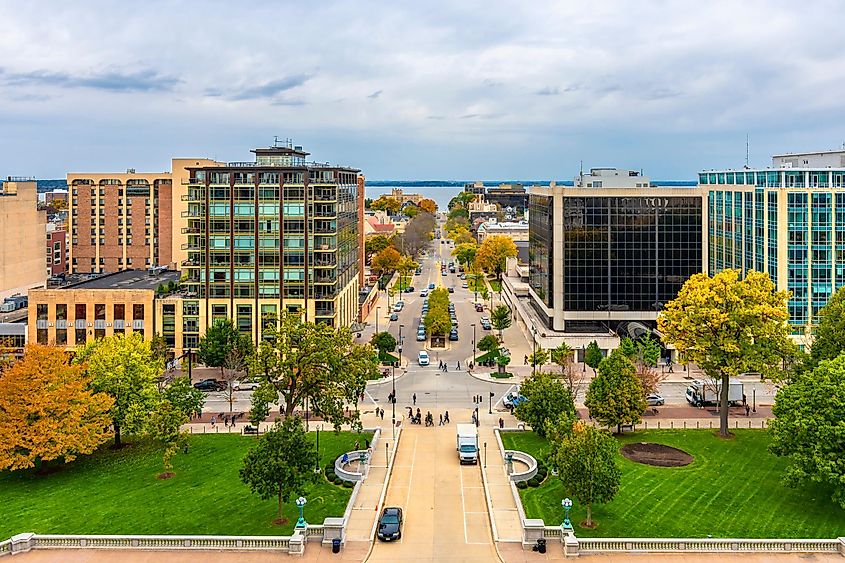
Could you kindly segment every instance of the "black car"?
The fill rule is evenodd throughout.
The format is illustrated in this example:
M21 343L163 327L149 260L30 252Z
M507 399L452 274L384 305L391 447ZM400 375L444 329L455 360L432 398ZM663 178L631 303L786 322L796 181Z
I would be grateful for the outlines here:
M379 520L378 531L378 538L383 541L389 541L401 539L401 529L403 517L402 509L398 507L386 507L383 512Z
M450 331L449 340L452 341L456 341L459 339L458 336L458 331L454 329Z
M226 385L214 379L207 379L202 381L198 382L193 385L194 388L203 391L217 391L222 389Z
M454 287L451 287L451 285L448 289L448 293L454 293Z
M413 293L415 290L416 289L412 286L406 287L404 291L407 293Z
M399 317L398 313L395 312L390 315L390 321L396 321L400 318Z

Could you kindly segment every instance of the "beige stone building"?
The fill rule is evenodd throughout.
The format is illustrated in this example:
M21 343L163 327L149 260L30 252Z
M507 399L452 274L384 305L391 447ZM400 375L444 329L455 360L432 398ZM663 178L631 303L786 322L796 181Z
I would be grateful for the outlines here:
M30 289L44 287L46 282L46 273L44 264L46 223L46 212L37 210L37 189L35 180L10 178L2 183L0 190L0 302L5 297L16 294L26 295Z

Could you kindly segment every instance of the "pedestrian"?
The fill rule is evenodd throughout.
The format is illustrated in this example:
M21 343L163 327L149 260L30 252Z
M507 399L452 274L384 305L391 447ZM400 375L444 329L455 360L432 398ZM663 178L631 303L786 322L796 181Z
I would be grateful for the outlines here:
M354 450L357 451L360 449L360 445L359 441L356 440Z
M232 415L231 422L232 426L234 427L236 423L236 419L238 415Z
M457 365L456 369L459 370L460 370L460 361L457 361Z
M528 363L528 357L526 354L524 357L524 364L527 365Z
M444 370L442 371L447 372L448 372L448 368L446 364L444 364Z
M227 415L225 416L224 417L224 424L227 428L229 425L229 416Z
M445 411L444 418L445 423L447 424L450 422L449 415L448 411Z
M417 405L416 404L417 397L415 392L412 397L413 401L413 405Z
M743 406L747 406L747 397L743 392L742 399Z
M750 416L750 410L751 410L749 405L747 403L745 406L746 416Z
M439 426L443 426L444 424L443 414L441 413L439 417Z
M213 428L216 422L216 416L212 416L211 419L211 425Z
M384 419L384 413L385 413L384 409L381 409L380 413L380 417L383 422Z
M344 452L343 456L342 457L342 465L344 465L344 466L349 463L349 457L347 452Z
M502 429L504 428L504 422L503 418L500 417L499 422L499 428Z

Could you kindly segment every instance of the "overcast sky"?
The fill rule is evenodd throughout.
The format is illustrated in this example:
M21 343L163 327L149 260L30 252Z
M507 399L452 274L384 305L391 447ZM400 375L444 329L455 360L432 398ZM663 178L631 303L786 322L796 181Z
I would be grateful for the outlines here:
M251 159L249 148L271 145L276 135L304 146L316 160L360 167L369 179L571 179L583 165L641 168L654 179L692 180L699 169L744 165L746 134L750 139L750 165L766 166L772 153L839 148L845 140L845 32L845 3L838 1L658 1L364 2L85 2L75 9L63 2L0 0L0 173L62 179L68 171L166 170L171 156L205 156L230 161Z

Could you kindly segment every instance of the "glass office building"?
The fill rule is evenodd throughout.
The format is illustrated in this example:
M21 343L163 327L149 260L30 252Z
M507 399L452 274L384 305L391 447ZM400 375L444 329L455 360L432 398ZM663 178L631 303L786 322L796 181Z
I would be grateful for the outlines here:
M232 318L241 331L260 338L260 325L270 317L284 311L302 313L304 320L346 327L357 320L358 296L358 170L305 161L308 154L299 147L278 146L254 150L255 162L234 162L222 165L191 167L187 186L184 236L188 259L181 264L187 278L186 284L197 301L185 300L183 306L198 317L204 315L209 323L218 317ZM185 332L185 348L192 348L195 335Z
M624 333L632 322L641 327L653 328L659 311L669 301L674 298L684 282L692 275L702 271L702 195L695 187L654 187L637 173L619 175L617 170L607 169L615 174L590 174L596 180L570 186L531 187L529 199L529 286L535 312L554 330L579 333ZM615 186L615 177L623 179L621 188Z
M708 269L711 275L723 269L732 268L745 272L752 270L767 272L779 289L787 289L793 294L788 304L793 335L808 337L821 309L836 289L845 285L845 151L775 155L772 168L700 172L699 184L707 196L706 222L708 238L706 248Z

